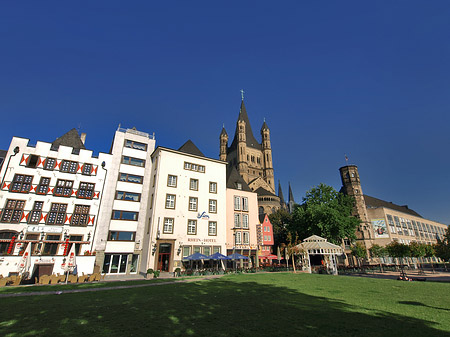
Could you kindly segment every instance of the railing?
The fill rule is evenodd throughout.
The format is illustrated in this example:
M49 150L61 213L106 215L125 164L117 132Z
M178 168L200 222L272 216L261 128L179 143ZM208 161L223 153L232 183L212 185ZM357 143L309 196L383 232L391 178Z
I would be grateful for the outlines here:
M119 126L118 131L120 131L121 132L134 134L152 139L154 140L155 138L155 134L154 132L151 136L149 133L143 132L134 129L130 129L120 128Z

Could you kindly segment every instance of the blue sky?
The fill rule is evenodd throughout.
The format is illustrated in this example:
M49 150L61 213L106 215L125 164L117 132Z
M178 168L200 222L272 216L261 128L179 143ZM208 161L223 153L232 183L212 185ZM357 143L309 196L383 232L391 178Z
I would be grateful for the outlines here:
M96 152L108 152L114 132L119 124L155 134L158 145L177 148L190 138L208 156L218 159L220 131L224 123L230 136L234 133L240 102L240 89L244 88L246 107L256 138L265 117L271 133L276 180L280 179L286 197L289 180L297 201L301 201L305 191L322 182L340 188L339 167L345 165L344 154L359 167L364 193L412 208L425 217L450 224L449 129L450 116L450 1L248 1L165 1L84 1L73 3L58 1L3 2L0 6L0 114L3 126L0 136L0 148L6 149L13 136L45 141L51 141L74 127L87 133L86 146Z

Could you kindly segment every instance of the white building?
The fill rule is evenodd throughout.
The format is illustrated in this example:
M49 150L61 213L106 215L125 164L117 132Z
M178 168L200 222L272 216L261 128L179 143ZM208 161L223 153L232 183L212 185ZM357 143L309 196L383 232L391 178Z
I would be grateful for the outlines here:
M143 254L143 236L148 225L150 204L149 203L149 194L152 172L152 162L151 155L155 148L155 136L132 129L123 129L119 128L115 134L111 149L112 159L110 165L104 168L108 171L106 185L99 218L99 229L95 239L96 264L102 273L111 274L132 274L140 271L145 272L147 268L145 263L147 254Z
M188 141L178 151L158 146L152 156L153 166L151 189L151 201L150 225L147 229L145 243L148 247L148 254L147 267L156 270L172 272L178 267L182 267L182 258L196 252L208 255L218 252L226 254L226 162L205 157L192 142Z
M98 157L93 156L93 152L85 149L84 142L86 134L79 136L77 130L73 129L51 143L38 141L36 145L32 145L28 139L13 137L6 155L0 174L2 180L0 190L0 273L4 276L18 272L18 266L21 255L28 244L32 244L31 255L31 266L29 272L33 279L43 274L64 273L62 264L73 243L76 248L78 273L93 273L95 256L92 255L93 237L96 230L98 214L106 171L102 169L102 162L107 167L110 163L111 155L100 153Z

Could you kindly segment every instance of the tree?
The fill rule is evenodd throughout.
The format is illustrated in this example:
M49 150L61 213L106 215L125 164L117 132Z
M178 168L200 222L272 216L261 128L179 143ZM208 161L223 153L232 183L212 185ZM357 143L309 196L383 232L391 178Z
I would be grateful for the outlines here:
M389 255L390 256L395 258L400 259L400 266L403 274L403 259L408 256L410 256L410 250L408 245L402 244L395 241L392 242L386 246L387 251Z
M294 273L296 273L295 260L294 255L300 253L300 250L296 247L299 243L298 235L296 235L295 240L292 238L292 234L289 232L287 235L287 244L282 244L282 246L286 253L287 257L286 261L288 266L288 260L290 256L292 258L292 262Z
M351 251L354 257L355 256L357 259L358 263L360 267L363 265L362 262L363 259L367 258L367 251L365 246L359 242L357 242L357 243L351 246Z
M381 273L385 272L383 270L382 262L381 258L387 256L387 252L386 248L381 246L377 244L373 244L369 251L372 257L378 258L379 260L380 269Z
M415 257L417 259L425 257L427 252L427 245L425 244L415 242L411 242L409 246L410 249L410 253L411 257ZM420 264L420 268L423 272L422 263L419 262Z
M435 245L433 245L427 244L426 246L425 244L426 250L425 258L426 257L427 257L431 258L431 264L433 273L435 272L434 265L434 260L433 262L432 258L436 256Z
M336 191L333 187L321 184L308 191L303 199L303 204L296 207L292 215L292 221L288 228L292 233L297 233L299 237L303 239L312 235L317 235L326 238L331 242L340 245L343 239L347 238L353 241L357 238L355 232L360 222L358 219L352 216L353 207L355 202L353 197L345 195Z
M435 249L436 256L444 260L444 266L445 264L445 260L446 262L450 261L450 227L448 227L444 236L442 240L438 239L436 244Z
M287 243L287 236L288 232L287 227L291 223L292 219L291 214L287 210L283 209L278 209L277 211L269 215L269 219L273 227L274 247L277 247Z

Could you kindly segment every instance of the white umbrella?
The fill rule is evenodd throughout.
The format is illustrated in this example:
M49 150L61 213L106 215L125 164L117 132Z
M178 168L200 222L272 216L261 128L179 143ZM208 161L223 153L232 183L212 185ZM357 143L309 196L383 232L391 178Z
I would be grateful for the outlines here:
M67 285L69 271L71 270L72 272L76 267L76 258L75 243L72 243L72 245L68 255L67 260L64 267L67 273L66 278L66 283Z
M29 269L31 265L31 243L28 243L28 244L25 250L19 263L19 265L18 270L20 275L24 275L24 274L28 273Z

